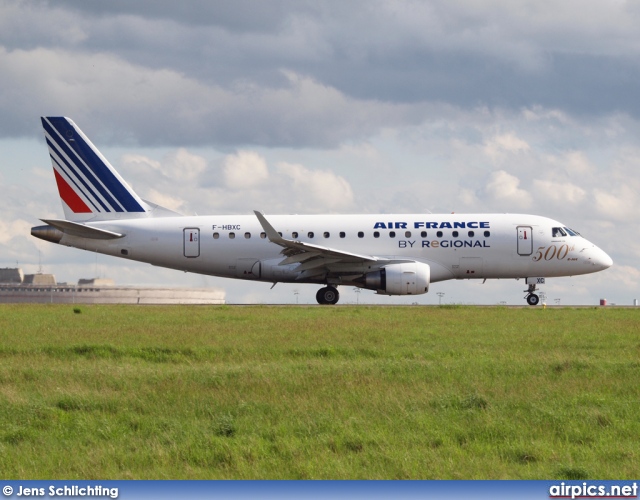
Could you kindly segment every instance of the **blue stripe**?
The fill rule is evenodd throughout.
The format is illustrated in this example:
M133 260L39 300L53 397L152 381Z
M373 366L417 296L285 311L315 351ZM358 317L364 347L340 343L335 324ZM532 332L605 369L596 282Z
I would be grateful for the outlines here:
M93 149L80 135L76 134L66 118L55 118L48 118L55 128L61 133L62 137L67 137L61 132L69 130L73 130L73 142L67 141L78 156L84 160L84 161L110 192L115 197L126 212L144 212L144 209L135 199L127 187L122 184L107 165L103 162Z
M51 138L56 144L72 161L77 168L84 174L88 181L92 183L93 187L101 194L107 203L111 206L114 211L119 212L123 211L117 202L97 180L99 176L95 175L94 169L89 165L90 170L80 161L78 161L78 154L70 147L73 143L68 142L65 136L65 130L56 128L57 133L45 122L45 129L49 134ZM74 130L70 129L73 133L74 143L77 138ZM112 211L105 207L108 212ZM60 135L65 138L61 140ZM60 157L59 151L56 151Z
M50 149L57 154L60 159L67 167L71 172L74 176L68 175L71 178L75 177L86 189L95 200L103 207L105 212L111 212L110 208L101 200L82 177L78 175L78 173L72 164L71 164L62 156L60 152L52 142L46 137L46 141ZM50 155L52 158L53 160L53 155ZM88 196L86 197L89 199L91 198ZM56 163L60 165L57 161ZM93 204L95 208L95 204L91 203Z
M74 131L73 142L66 141L80 158L82 158L104 185L127 212L145 212L144 208L138 203L127 187L122 184L107 165L101 160L90 145L86 143L84 139ZM73 130L67 119L60 117L47 118L60 133L65 139L67 130Z
M94 208L98 212L102 212L94 203L91 199L82 189L77 183L73 176L69 174L61 163L56 160L54 156L50 154L51 159L74 185L77 192L81 193L84 197ZM80 178L78 179L84 183L84 181ZM50 142L47 140L48 144ZM64 161L64 158L61 159Z

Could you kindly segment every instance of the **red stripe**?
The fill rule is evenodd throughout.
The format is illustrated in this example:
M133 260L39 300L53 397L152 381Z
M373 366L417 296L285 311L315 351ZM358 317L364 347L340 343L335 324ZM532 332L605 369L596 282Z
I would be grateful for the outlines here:
M54 172L60 196L65 203L75 213L91 213L91 210L57 171L54 168Z

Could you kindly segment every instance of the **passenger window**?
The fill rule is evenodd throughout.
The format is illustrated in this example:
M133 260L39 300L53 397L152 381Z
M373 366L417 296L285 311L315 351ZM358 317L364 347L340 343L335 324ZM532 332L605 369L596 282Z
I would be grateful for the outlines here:
M298 239L298 232L292 232L292 238L296 239L297 237Z
M468 234L469 237L474 237L475 234L474 231L469 231Z
M314 232L308 232L308 238L312 239L313 237L314 239Z
M246 239L250 239L251 237L251 233L249 232L245 232L244 236Z
M390 231L389 234L390 238L395 238L396 234L395 231Z
M421 236L422 238L426 238L427 236L427 232L425 231L421 231Z
M405 233L405 237L408 238L412 237L411 236L411 232L410 231L406 231Z
M340 238L345 238L346 235L345 232L340 232L339 234Z
M262 239L266 239L266 234L265 232L261 232L260 234L260 238Z
M213 238L215 239L219 239L219 235L220 236L218 232L214 232L213 234Z
M375 238L379 238L380 234L378 231L375 231L373 234Z
M457 231L453 231L452 234L453 237L456 238L459 236L459 232Z
M359 233L358 231L358 236L359 238L363 238L364 236L364 234L361 230Z
M231 232L229 234L229 238L232 239L236 238L235 237L235 233Z
M278 232L278 235L281 237L284 235L280 232Z
M490 231L484 231L484 237L490 237Z
M324 238L328 238L330 237L330 233L328 232L324 232L323 234Z
M443 232L441 231L437 231L437 237L440 238L443 236Z

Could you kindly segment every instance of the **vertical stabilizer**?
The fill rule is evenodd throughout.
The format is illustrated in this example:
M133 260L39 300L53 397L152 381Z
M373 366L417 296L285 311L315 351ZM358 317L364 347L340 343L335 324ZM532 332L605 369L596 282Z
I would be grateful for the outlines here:
M147 216L151 207L134 192L93 144L82 132L71 119L64 117L42 117L42 122L57 185L66 219L72 221L79 221L121 219Z

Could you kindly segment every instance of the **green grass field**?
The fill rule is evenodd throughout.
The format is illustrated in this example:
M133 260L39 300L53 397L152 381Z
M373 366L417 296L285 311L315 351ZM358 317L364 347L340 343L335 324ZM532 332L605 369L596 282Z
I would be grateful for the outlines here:
M79 306L74 306L1 305L0 316L0 476L6 479L309 478L369 479L440 478L637 479L640 475L640 309L570 308L381 307Z

